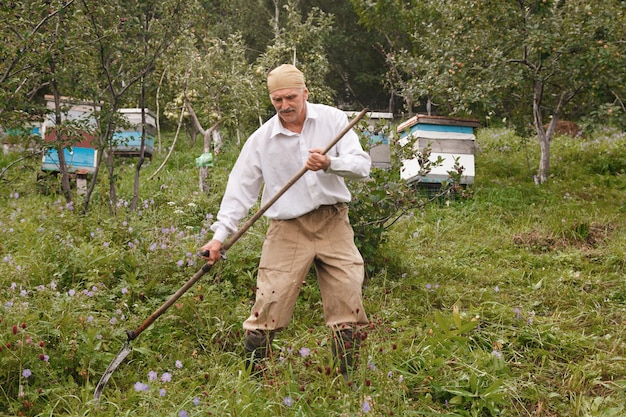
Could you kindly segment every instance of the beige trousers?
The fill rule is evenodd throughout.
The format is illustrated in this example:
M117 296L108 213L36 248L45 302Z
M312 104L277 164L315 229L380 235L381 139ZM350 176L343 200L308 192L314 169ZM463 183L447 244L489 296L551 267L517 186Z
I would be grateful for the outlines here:
M358 326L367 324L368 320L362 304L362 287L364 276L363 259L354 243L354 234L348 218L348 208L344 203L330 206L323 206L314 211L295 219L285 220L271 220L263 246L257 279L256 300L249 318L242 324L245 330L279 330L287 327L291 319L299 293L312 264L315 265L318 283L321 294L326 325L333 328L343 327L342 325Z

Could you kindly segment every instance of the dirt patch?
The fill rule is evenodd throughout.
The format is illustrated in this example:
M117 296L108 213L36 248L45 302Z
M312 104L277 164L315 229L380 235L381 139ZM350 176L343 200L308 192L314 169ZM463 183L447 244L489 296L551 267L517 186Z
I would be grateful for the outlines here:
M554 136L559 136L564 135L562 136L578 137L582 135L582 131L580 127L574 122L565 120L558 120L554 132ZM543 129L547 130L550 124L545 124Z
M517 234L513 236L513 240L514 244L520 247L525 247L534 252L549 252L555 250L561 250L572 247L576 247L580 249L590 249L595 248L607 240L615 226L610 224L588 223L580 223L575 225L561 235L550 233L545 233L535 230L529 232Z

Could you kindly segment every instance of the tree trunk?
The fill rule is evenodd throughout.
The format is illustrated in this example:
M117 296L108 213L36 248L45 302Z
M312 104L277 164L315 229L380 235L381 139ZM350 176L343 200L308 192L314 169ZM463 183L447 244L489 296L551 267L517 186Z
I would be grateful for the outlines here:
M209 193L208 172L208 167L202 166L199 171L199 184L200 192L208 194ZM204 140L203 153L207 153L211 152L212 129L204 130L203 134Z
M140 175L140 171L144 161L145 157L146 124L145 101L145 80L146 79L142 78L141 85L141 141L140 145L139 156L136 164L135 171L133 193L133 198L131 204L131 210L137 210L139 196L138 198L140 183L139 185Z
M91 196L95 188L96 183L98 176L99 170L102 163L103 157L104 151L103 153L103 148L99 146L98 149L97 161L96 166L84 198L83 203L82 211L81 212L83 215L87 213L88 207L90 203Z
M53 141L55 145L55 148L58 154L59 168L61 175L61 182L62 192L66 200L66 203L72 203L72 198L71 187L69 179L69 175L65 158L64 150L66 145L64 138L60 134L60 130L62 123L60 104L60 95L58 91L56 80L51 83L54 100L55 124L54 136ZM54 60L50 65L52 73L55 73Z
M546 182L549 176L550 164L550 139L546 134L545 129L544 131L541 110L541 105L543 93L543 82L539 80L535 82L533 98L533 119L540 145L541 153L538 171L535 177L535 184L542 184Z
M543 92L543 85L542 81L536 81L534 90L533 105L533 116L536 130L539 140L541 153L538 171L535 177L535 183L542 184L547 182L550 174L550 153L551 141L558 121L560 120L564 107L575 94L572 92L562 92L549 124L547 131L544 127L541 111L542 98Z
M112 216L116 214L116 207L117 203L116 186L115 184L116 180L115 176L114 155L114 148L111 143L108 147L108 151L106 160L108 173L109 185L109 212Z
M202 127L198 118L187 96L184 96L184 103L190 115L191 122L195 129L203 135L203 152L207 153L211 152L211 140L213 133L217 128L219 121L214 124L211 128L207 130ZM199 170L199 187L201 192L205 193L209 193L208 178L208 167L202 166Z

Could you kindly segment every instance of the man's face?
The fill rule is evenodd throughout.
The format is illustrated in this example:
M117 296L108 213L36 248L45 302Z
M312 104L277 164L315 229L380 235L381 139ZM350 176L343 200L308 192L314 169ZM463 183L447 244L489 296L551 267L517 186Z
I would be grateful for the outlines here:
M271 100L280 118L283 122L286 125L303 122L305 115L305 103L308 98L308 90L305 88L287 88L274 91L270 95Z

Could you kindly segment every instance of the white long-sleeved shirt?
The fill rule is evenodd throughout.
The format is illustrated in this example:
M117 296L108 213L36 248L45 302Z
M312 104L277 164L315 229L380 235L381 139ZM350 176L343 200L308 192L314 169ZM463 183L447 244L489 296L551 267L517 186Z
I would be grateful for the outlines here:
M349 124L345 112L329 106L306 102L306 118L301 133L295 133L283 127L277 115L271 118L247 139L231 172L216 221L211 227L214 232L213 238L223 242L236 231L239 223L248 213L257 200L262 186L263 190L261 202L262 206L279 192L303 167L309 156L309 148L324 148ZM298 217L321 206L350 201L351 195L344 182L344 178L357 179L367 178L371 167L371 159L361 146L357 134L351 129L327 154L330 159L330 167L324 171L308 171L281 196L264 214L267 218L278 219L289 219Z

